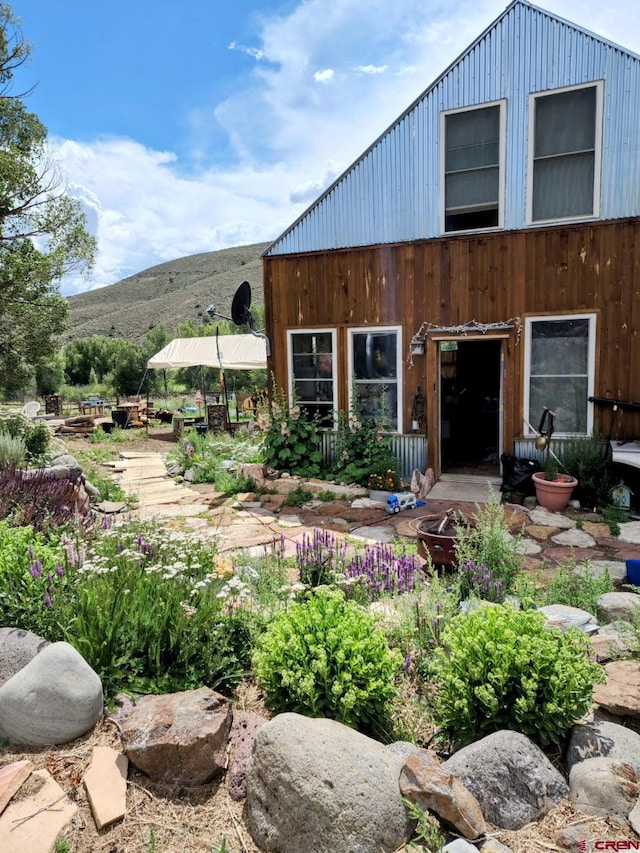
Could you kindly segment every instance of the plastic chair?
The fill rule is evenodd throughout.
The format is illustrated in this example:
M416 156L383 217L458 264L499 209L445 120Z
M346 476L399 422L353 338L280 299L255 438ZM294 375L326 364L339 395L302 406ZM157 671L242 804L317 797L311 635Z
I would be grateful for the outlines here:
M23 414L32 419L36 417L41 407L40 403L36 401L32 401L25 404L22 410Z

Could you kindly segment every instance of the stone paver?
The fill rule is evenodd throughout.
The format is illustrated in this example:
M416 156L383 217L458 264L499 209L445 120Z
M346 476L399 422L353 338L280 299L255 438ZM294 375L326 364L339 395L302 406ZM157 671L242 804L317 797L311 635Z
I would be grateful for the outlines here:
M0 836L2 853L49 853L53 850L55 839L61 831L71 820L78 810L78 806L72 802L61 787L46 770L35 770L23 786L24 797L12 800L0 817Z
M582 530L576 528L572 528L553 536L552 541L558 545L565 545L578 548L589 548L595 546L596 540L589 534Z

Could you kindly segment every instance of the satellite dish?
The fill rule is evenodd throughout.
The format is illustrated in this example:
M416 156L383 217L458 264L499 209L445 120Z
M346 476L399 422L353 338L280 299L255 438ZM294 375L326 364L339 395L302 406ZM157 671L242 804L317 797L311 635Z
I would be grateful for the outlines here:
M249 282L243 281L237 289L232 301L231 312L233 322L238 326L247 325L252 329L254 321L250 311L251 299L251 288Z

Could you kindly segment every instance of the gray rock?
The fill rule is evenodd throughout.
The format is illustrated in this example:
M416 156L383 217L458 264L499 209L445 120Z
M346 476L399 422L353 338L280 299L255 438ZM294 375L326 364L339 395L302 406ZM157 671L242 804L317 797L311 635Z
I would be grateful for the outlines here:
M570 529L576 527L576 522L568 517L560 513L553 513L543 509L535 509L530 512L530 517L532 525L540 525L550 527L555 527L561 529Z
M631 623L633 611L640 607L640 595L632 592L611 592L606 593L599 597L596 603L598 616L601 622L606 623L614 622L619 620Z
M618 760L630 765L640 777L640 734L629 728L612 722L604 721L598 721L584 724L577 724L572 728L566 759L567 770L571 770L577 763L591 758L602 757Z
M3 627L0 631L0 686L22 669L40 652L49 644L46 640L28 631L19 628Z
M615 759L598 757L587 759L574 765L569 775L569 797L575 808L585 814L600 817L613 817L620 820L625 820L633 808L640 792L640 787L637 782L637 775L631 766Z
M69 643L57 642L46 646L24 667L0 687L0 732L12 742L36 745L47 745L65 743L86 733L96 724L103 714L103 693L100 679L80 654Z
M541 817L566 795L568 790L566 782L538 747L524 735L518 732L504 730L492 734L458 751L442 765L450 769L478 800L486 820L501 828L515 830Z
M326 719L310 719L291 712L277 716L257 731L252 755L247 772L247 820L252 837L260 849L282 853L336 853L343 850L352 853L392 853L410 839L414 824L409 818L401 799L398 780L404 759L381 744L337 722Z
M594 547L597 541L586 531L575 528L566 530L562 533L552 536L551 539L555 544L560 545L582 548Z
M395 529L389 525L372 526L359 527L350 532L351 537L359 541L366 542L383 542L388 543L393 541L397 535Z
M598 625L591 613L581 609L567 605L553 604L539 608L540 612L543 613L548 623L557 626L563 631L570 627L574 627L579 628L587 633L590 633L598 629Z
M607 571L612 582L616 585L623 583L626 577L626 563L623 561L607 560L590 560L588 566L590 574L595 577L601 577ZM581 570L581 567L576 567L577 572Z
M590 636L590 642L599 662L604 662L613 658L628 657L637 646L630 624L620 620L602 626Z
M490 838L481 844L479 849L484 853L512 853L512 849L495 838Z
M461 838L457 838L445 845L442 849L441 853L477 853L478 849L477 847L466 840Z
M59 466L67 468L73 478L79 477L82 473L82 467L78 461L70 454L66 451L54 452L49 463L51 467L57 467Z
M620 524L620 532L618 538L621 541L634 544L640 544L640 521L633 521Z
M124 750L133 764L156 781L193 787L205 784L221 774L225 766L225 755L232 718L231 706L228 699L206 687L200 689L157 696L144 696L129 713L122 725L122 738Z

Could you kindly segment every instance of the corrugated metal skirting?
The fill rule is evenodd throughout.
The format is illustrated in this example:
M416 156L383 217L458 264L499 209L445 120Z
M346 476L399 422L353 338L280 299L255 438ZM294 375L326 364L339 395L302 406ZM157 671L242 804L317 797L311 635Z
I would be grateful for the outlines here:
M404 478L409 480L414 470L417 469L422 472L426 470L427 458L427 441L425 435L405 434L391 436L390 445L391 452L397 457L400 463L400 469L398 473ZM323 460L326 465L332 465L335 461L336 432L322 432L322 444Z

